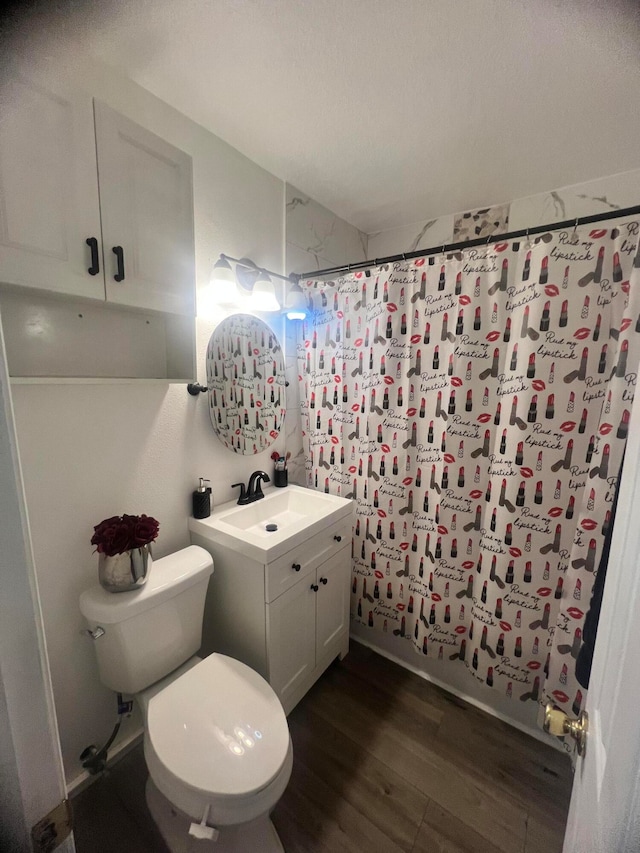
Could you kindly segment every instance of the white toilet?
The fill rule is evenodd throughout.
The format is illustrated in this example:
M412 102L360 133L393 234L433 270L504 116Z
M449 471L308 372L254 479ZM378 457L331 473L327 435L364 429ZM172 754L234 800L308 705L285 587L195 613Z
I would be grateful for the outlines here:
M217 653L202 660L194 655L200 647L205 596L213 565L211 555L198 546L192 546L154 562L146 586L132 592L113 594L96 585L80 596L80 608L92 632L101 627L105 632L95 640L101 682L115 691L135 696L143 711L145 724L144 753L150 775L146 792L149 809L167 844L174 853L215 851L219 853L249 853L255 851L282 853L283 849L269 815L288 784L292 766L292 749L285 713L274 691L260 675L241 662Z

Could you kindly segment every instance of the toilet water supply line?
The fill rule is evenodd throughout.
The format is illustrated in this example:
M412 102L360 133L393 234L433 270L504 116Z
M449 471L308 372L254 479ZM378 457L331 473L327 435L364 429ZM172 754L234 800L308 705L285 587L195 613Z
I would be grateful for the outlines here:
M90 775L96 775L104 771L106 767L108 755L108 751L115 739L120 729L123 717L130 716L133 708L133 700L124 701L121 693L117 693L117 720L113 730L110 736L104 745L99 750L93 744L84 749L80 756L82 767L88 771Z

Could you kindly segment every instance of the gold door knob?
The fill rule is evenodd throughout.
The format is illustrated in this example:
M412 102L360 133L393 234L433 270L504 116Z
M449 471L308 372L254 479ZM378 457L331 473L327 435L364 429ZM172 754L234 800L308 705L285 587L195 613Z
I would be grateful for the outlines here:
M568 735L576 741L578 755L584 755L586 747L588 728L588 714L583 710L577 720L570 719L565 712L556 708L550 701L545 707L544 728L545 732L558 737L563 737Z

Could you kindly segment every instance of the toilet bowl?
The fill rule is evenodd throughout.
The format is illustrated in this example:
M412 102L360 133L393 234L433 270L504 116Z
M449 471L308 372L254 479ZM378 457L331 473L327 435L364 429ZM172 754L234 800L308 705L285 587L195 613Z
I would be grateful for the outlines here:
M195 655L201 640L202 615L207 584L214 567L210 555L196 545L154 562L152 575L141 590L114 595L97 586L83 593L79 604L91 630L104 629L95 643L101 680L114 690L135 695L144 716L144 752L149 774L147 800L152 816L172 853L189 853L194 850L239 853L258 850L268 853L282 853L282 847L269 816L290 779L293 758L289 730L282 705L266 680L242 662L216 652L203 660Z

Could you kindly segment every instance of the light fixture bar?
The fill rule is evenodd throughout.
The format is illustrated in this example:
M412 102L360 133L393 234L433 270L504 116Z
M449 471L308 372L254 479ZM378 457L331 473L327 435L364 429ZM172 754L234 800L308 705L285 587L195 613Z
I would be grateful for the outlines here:
M286 276L259 266L249 259L247 258L238 259L222 253L220 255L220 259L228 262L230 261L245 267L245 268L254 270L261 273L266 273L268 276L275 277L290 283L296 283L297 279L294 275Z

